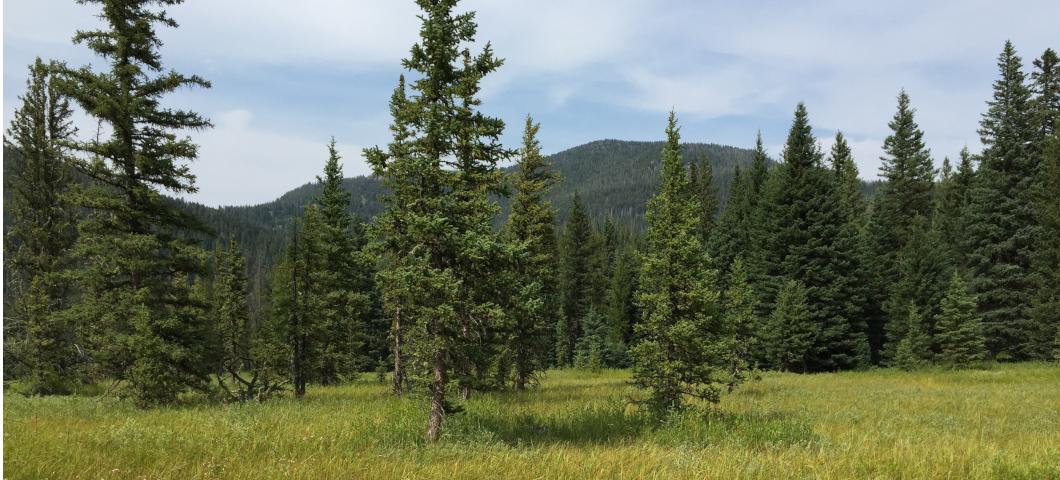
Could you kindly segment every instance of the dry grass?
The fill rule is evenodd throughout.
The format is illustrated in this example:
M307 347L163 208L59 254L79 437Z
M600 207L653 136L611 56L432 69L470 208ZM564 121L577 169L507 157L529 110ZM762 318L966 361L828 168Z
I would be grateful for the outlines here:
M537 391L483 395L469 401L466 412L448 418L445 440L431 447L421 442L426 413L421 399L393 399L382 385L368 380L345 386L312 389L303 401L284 398L258 405L197 405L143 412L117 400L86 397L27 398L11 393L4 397L4 475L8 478L413 478L927 478L1060 478L1060 366L1040 364L998 365L985 371L908 373L888 370L814 375L769 374L761 381L744 387L707 413L689 413L660 424L640 415L625 402L634 393L626 384L627 372L550 371Z

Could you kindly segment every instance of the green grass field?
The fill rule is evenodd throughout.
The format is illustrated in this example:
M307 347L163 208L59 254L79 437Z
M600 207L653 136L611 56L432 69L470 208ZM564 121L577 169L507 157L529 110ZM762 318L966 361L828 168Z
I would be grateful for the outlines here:
M1060 366L1039 364L1001 365L982 371L909 373L889 370L815 375L770 374L724 398L718 408L654 423L629 406L628 372L551 371L537 389L527 393L484 394L470 399L466 412L448 417L445 438L436 446L422 443L426 412L422 400L389 397L384 386L369 380L345 386L311 389L303 402L287 398L251 405L202 405L143 411L114 399L87 397L28 398L14 393L4 395L4 475L8 478L367 478L927 478L1060 478Z

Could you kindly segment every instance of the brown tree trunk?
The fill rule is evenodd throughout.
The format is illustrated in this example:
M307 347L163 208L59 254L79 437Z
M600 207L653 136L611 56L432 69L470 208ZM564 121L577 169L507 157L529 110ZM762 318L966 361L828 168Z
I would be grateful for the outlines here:
M432 391L430 412L426 437L428 442L435 442L439 438L442 424L445 414L445 388L447 383L446 366L441 352L436 352L434 356L433 367L433 378L431 386Z
M403 393L403 388L405 376L404 366L402 356L402 339L401 310L399 306L396 310L393 325L393 333L394 339L393 350L394 364L393 387L394 395L400 397Z

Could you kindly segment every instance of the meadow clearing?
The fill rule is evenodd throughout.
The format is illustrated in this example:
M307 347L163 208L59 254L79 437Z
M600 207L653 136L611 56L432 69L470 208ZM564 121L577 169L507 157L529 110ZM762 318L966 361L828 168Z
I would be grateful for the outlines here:
M101 397L27 397L9 392L4 395L4 477L9 478L254 478L660 478L1016 478L1039 479L1060 478L1060 366L1053 364L1002 364L984 370L907 372L892 370L806 375L770 373L724 397L717 407L684 414L658 424L640 413L627 402L634 393L626 371L548 371L535 391L475 395L466 404L466 412L448 416L443 441L429 446L423 440L426 412L424 400L389 396L386 386L369 377L345 386L311 388L303 401L280 397L262 404L226 405L195 403L181 407L141 410L123 401Z

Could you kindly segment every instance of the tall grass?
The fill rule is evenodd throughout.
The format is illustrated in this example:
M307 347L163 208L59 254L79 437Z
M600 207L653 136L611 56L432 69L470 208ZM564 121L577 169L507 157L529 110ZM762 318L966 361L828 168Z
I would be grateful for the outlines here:
M705 408L658 422L631 408L627 372L550 371L536 391L478 395L469 400L466 412L448 417L443 440L434 446L423 443L426 406L421 399L395 399L384 386L368 379L344 386L311 388L305 400L281 398L262 404L234 405L194 404L178 408L142 411L122 401L95 397L27 397L6 393L4 400L4 476L8 478L590 478L1060 478L1060 368L1052 364L999 365L988 371L933 371L908 373L888 370L814 375L767 374L762 381L746 385L713 408Z

